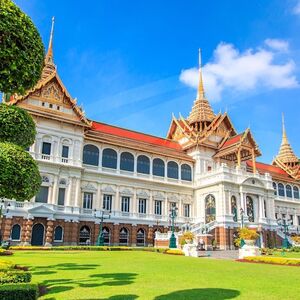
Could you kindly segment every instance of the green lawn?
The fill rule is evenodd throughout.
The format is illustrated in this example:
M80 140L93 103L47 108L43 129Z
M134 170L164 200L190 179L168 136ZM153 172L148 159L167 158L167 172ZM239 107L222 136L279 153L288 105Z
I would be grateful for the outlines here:
M300 252L284 252L284 253L280 251L275 251L277 252L274 252L272 256L282 257L291 258L300 258Z
M139 299L156 300L179 299L206 300L245 299L250 300L265 299L300 299L299 287L300 267L293 267L244 263L227 260L221 260L209 258L194 258L147 252L128 251L116 252L77 251L72 252L60 251L38 251L24 252L15 252L14 256L2 258L23 265L30 266L33 273L33 281L47 286L49 292L41 299L64 299L85 299L128 300Z

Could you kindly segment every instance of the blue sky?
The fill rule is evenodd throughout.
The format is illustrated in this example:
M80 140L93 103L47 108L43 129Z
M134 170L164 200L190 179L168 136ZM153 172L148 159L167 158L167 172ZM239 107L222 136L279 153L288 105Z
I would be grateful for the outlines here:
M123 127L164 137L169 127L172 113L188 116L196 94L195 85L197 77L198 47L202 48L202 55L205 89L215 112L227 111L237 131L242 131L249 126L263 154L258 161L271 162L273 157L277 154L281 140L281 113L285 114L288 137L296 153L300 153L299 125L300 75L300 0L246 1L234 0L228 1L216 0L204 1L154 0L100 1L16 0L15 2L31 17L38 28L47 48L52 16L55 16L54 47L54 58L57 65L59 74L72 96L78 98L78 103L82 103L89 118Z

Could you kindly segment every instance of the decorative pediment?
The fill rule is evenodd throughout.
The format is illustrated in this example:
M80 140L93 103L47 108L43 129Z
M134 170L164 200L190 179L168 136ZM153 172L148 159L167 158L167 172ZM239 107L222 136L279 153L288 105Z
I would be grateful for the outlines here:
M126 195L133 195L133 190L130 188L124 187L126 188L121 188L120 191L121 194Z
M137 190L137 196L143 198L149 198L149 192L146 190Z
M164 193L160 192L154 192L153 195L154 199L161 199L161 200L165 199L165 197Z
M95 192L97 191L97 187L93 184L91 183L87 183L82 186L82 190L87 191Z
M179 200L179 196L176 194L168 194L167 196L168 200L174 202L178 202Z
M39 111L44 113L49 113L52 117L56 116L62 118L66 120L70 119L70 120L79 122L86 126L91 127L90 121L85 117L85 114L81 107L77 106L77 100L72 98L65 87L58 75L56 71L45 78L40 79L36 86L30 90L25 93L25 95L14 95L11 99L8 104L13 105L19 105L30 110ZM53 104L59 105L69 110L73 111L73 115L55 107L55 109L40 105L43 102L50 102L48 103ZM29 101L29 99L39 100L40 101L34 104Z
M40 215L46 215L53 214L56 212L53 209L49 208L47 204L44 204L38 205L36 202L34 208L28 209L28 213L29 213L35 216Z
M117 191L115 191L115 187L110 185L103 185L102 188L102 192L105 193L113 194Z

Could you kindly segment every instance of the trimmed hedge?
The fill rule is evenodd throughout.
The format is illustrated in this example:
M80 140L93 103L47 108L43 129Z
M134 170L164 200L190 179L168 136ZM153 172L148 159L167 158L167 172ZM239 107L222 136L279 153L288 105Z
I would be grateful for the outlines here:
M287 258L279 257L272 257L260 256L257 256L253 257L244 257L244 259L245 261L263 263L272 264L285 265L296 266L300 266L300 259Z
M0 272L3 271L11 270L15 268L15 264L11 263L13 262L3 261L1 259L0 264Z
M143 247L138 247L116 246L59 246L49 247L29 246L11 246L10 249L13 250L18 250L29 251L33 250L40 251L142 251L155 252L164 253L168 248Z
M18 283L20 284L5 284L0 286L0 299L7 300L36 300L38 297L38 285L36 284Z
M13 283L28 283L30 282L32 277L31 273L27 271L17 270L10 270L8 271L0 272L0 284Z

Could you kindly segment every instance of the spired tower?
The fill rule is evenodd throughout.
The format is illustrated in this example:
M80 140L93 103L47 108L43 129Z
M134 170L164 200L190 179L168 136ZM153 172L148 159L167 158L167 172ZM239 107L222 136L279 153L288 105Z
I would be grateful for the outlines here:
M202 131L208 126L209 126L215 117L215 115L208 100L206 99L205 94L203 82L202 72L202 68L201 49L199 49L199 80L198 85L197 96L194 102L192 109L188 118L187 119L189 123L189 124L194 130L198 132Z
M291 176L295 179L299 180L300 178L300 166L299 159L295 154L288 140L286 132L284 119L284 115L282 115L282 140L279 151L278 155L274 158L273 164L278 166L284 170Z

